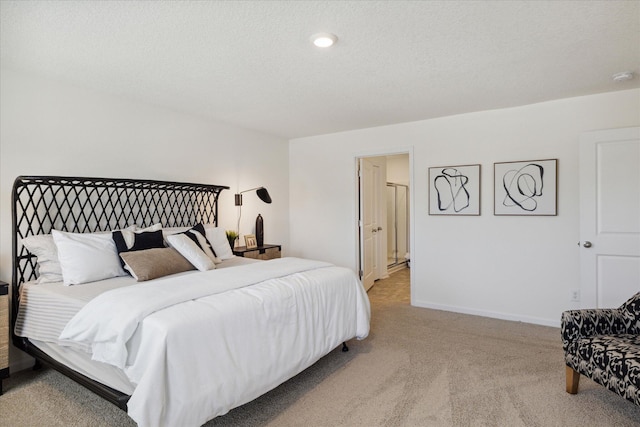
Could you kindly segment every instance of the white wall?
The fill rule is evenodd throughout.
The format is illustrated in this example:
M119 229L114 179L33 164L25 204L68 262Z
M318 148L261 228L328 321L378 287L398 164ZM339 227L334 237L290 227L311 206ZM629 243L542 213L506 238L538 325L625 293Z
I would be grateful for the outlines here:
M474 113L416 122L292 140L290 144L290 252L294 255L326 260L355 269L357 262L355 156L410 151L412 218L412 301L414 305L557 326L562 310L578 306L569 302L569 290L579 287L578 141L580 133L588 130L635 126L640 125L640 90L623 91L554 101L514 108ZM554 158L559 160L558 217L497 217L493 215L493 162L543 159ZM481 163L481 217L428 216L427 169L431 166Z
M0 74L0 223L0 280L11 282L11 187L17 175L52 175L139 178L228 185L232 189L223 191L219 205L219 225L227 229L236 229L237 209L234 205L233 194L237 191L264 185L269 191L274 203L266 205L253 193L244 193L241 233L253 233L256 215L262 213L265 223L265 238L267 242L280 243L287 251L289 230L288 217L288 142L282 139L165 109L93 92L56 82L25 75L3 68Z
M397 155L387 156L387 182L395 183L398 184L409 185L410 180L409 159L409 154L401 154Z

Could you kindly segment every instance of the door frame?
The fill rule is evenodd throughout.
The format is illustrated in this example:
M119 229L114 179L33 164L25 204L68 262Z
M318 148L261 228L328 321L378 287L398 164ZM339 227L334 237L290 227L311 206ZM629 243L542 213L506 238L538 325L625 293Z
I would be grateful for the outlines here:
M414 208L414 160L414 149L412 145L405 147L401 147L361 151L353 154L353 175L355 179L352 198L355 209L354 213L355 235L356 240L355 249L356 272L360 272L361 248L359 225L359 219L360 209L359 198L360 192L358 175L359 163L360 158L391 156L401 154L408 154L409 160L409 214L410 218L409 223L410 235L409 250L411 258L415 260L415 228L414 223L415 219ZM411 300L413 303L414 288L413 269L410 269L410 278ZM412 266L416 264L411 262Z

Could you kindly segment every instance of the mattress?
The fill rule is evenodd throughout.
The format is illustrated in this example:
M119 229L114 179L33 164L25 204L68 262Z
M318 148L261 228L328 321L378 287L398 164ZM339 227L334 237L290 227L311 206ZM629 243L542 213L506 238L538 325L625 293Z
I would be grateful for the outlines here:
M71 348L48 342L31 339L31 343L57 361L89 378L99 382L123 393L129 395L133 393L135 387L122 370L111 365L91 360L91 354L81 350Z

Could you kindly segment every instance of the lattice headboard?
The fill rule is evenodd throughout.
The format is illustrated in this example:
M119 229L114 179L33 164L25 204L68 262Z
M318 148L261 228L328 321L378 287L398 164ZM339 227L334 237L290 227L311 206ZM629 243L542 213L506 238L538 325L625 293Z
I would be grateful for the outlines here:
M126 227L130 225L147 226L160 222L165 227L191 226L200 222L217 224L219 194L226 186L146 180L70 177L19 176L14 183L12 195L13 248L13 295L17 296L19 284L36 278L36 260L20 243L21 239L30 235L50 233L52 229L73 232L85 232L104 231Z

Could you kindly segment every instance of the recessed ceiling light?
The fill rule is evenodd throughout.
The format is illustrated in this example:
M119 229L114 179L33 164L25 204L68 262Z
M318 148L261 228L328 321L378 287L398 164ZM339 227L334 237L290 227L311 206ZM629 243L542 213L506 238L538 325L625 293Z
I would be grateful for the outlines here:
M624 71L626 72L615 73L617 74L612 75L612 80L616 82L624 82L630 80L634 78L634 76L633 72L629 71Z
M319 33L312 35L311 40L314 45L318 47L325 48L329 47L336 43L338 39L336 35L329 33Z

